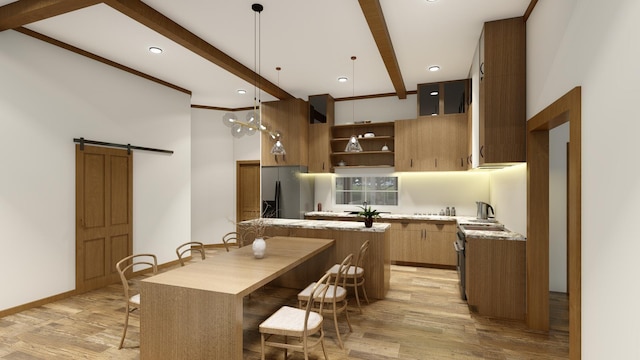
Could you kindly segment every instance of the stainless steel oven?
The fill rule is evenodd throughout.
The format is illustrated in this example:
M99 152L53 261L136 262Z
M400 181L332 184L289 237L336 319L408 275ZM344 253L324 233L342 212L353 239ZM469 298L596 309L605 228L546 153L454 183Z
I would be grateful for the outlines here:
M457 234L457 238L453 245L456 251L457 255L457 270L459 278L459 287L461 295L461 300L466 300L465 277L466 277L465 260L465 235L462 229L458 226Z

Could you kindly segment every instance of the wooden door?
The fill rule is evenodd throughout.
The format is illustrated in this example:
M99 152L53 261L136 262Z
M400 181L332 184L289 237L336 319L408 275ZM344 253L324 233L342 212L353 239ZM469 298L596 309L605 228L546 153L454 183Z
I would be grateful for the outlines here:
M109 284L120 281L115 266L116 262L132 253L133 245L133 224L132 220L133 192L132 180L133 176L133 156L124 150L101 147L86 146L81 150L80 145L76 145L76 291L84 292L103 287Z
M237 211L236 216L236 222L258 218L260 217L261 211L260 182L260 163L257 159L252 161L237 161L237 186L236 207Z

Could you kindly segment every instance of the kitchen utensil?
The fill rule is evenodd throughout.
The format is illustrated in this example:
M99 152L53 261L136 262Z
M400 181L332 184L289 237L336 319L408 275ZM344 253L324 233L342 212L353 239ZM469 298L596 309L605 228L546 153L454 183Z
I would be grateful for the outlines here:
M484 202L478 201L476 202L477 206L477 219L484 220L495 217L495 213L493 207L489 204ZM490 212L492 216L489 216L489 210L491 211Z

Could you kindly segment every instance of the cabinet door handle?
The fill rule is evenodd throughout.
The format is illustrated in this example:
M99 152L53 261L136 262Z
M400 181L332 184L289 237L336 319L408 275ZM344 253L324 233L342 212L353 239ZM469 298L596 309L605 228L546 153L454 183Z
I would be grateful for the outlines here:
M413 159L410 159L410 167L413 167Z
M480 151L480 157L483 158L484 158L483 149L484 149L484 145L483 144L480 148L479 153Z
M434 159L436 169L438 166L438 164L437 159L438 158Z
M325 170L325 162L323 162L322 165L322 170Z
M464 165L464 161L462 157L460 158L461 162L461 167L465 166Z

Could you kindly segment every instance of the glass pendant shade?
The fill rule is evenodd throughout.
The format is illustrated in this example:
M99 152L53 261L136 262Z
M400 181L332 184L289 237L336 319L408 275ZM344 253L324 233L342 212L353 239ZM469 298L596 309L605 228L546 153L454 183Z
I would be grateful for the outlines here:
M245 133L245 127L238 123L235 123L231 128L231 132L234 137L238 138L242 137Z
M246 114L246 124L248 125L245 131L247 135L252 135L258 130L260 123L260 119L259 112L253 110Z
M232 113L226 113L223 117L223 123L228 127L232 127L237 121L238 120L236 115Z
M359 152L363 151L361 146L356 136L352 135L345 149L345 152Z
M277 140L271 150L271 154L276 155L286 155L286 152L280 140Z

